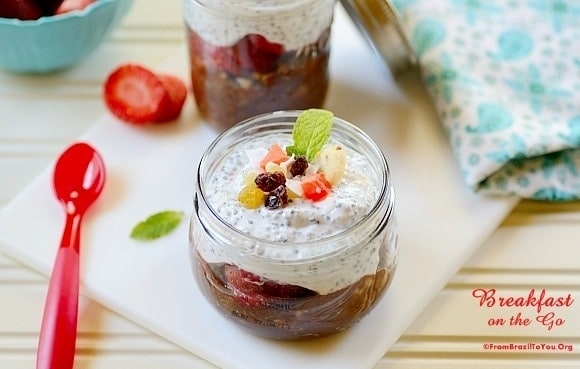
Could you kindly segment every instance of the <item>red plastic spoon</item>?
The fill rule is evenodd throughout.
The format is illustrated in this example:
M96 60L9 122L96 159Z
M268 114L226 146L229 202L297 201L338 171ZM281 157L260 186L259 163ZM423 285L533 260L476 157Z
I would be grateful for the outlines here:
M46 300L37 354L36 369L69 369L73 367L76 340L79 286L79 261L81 226L82 218L86 211L100 195L105 181L105 167L103 161L98 152L86 143L75 143L64 151L57 161L54 172L53 185L57 197L64 207L66 212L66 222L58 252L55 261Z

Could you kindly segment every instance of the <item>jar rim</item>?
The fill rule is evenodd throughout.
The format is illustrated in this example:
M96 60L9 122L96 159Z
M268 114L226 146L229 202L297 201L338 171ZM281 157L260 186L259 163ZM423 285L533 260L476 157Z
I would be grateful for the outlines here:
M366 143L371 150L376 154L380 161L379 165L384 173L378 193L371 209L358 221L346 229L332 235L325 237L306 241L286 242L275 241L251 235L236 228L220 215L207 199L202 173L208 163L208 157L222 140L241 132L253 123L275 118L293 118L288 122L279 121L275 124L294 123L301 110L286 110L257 115L236 124L216 137L203 154L198 166L195 184L196 188L197 198L201 200L214 218L218 220L219 224L235 234L239 239L249 242L253 241L270 249L287 249L289 244L295 249L307 248L311 250L314 243L326 252L313 253L308 257L301 257L295 261L302 263L311 259L316 259L322 256L330 256L352 246L346 243L335 241L349 237L353 237L362 225L366 224L380 212L385 204L387 205L384 217L387 224L392 221L394 210L394 194L389 167L385 155L378 145L363 131L358 127L342 118L334 117L334 129L338 126L348 130ZM342 246L326 248L321 245L333 244ZM268 256L268 260L272 260L272 256ZM255 257L260 257L260 255L251 255ZM287 259L282 259L287 263Z

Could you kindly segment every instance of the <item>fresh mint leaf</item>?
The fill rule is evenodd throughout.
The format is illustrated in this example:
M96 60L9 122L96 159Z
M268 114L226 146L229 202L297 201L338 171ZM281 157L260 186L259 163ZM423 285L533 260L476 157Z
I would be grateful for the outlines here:
M183 213L178 211L168 211L170 210L156 213L150 216L145 220L137 224L131 231L130 237L139 240L154 240L170 233L179 225L183 217Z
M333 113L327 110L321 109L309 109L302 112L298 117L294 126L292 134L293 140L293 145L287 147L286 150L289 155L301 156L305 156L308 161L312 160L321 149L327 141L329 137L333 122Z

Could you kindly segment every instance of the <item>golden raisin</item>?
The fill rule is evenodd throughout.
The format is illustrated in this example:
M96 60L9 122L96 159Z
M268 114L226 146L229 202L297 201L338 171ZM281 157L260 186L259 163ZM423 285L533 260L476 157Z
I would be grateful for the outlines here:
M244 208L251 209L255 209L263 205L265 200L265 193L258 188L255 184L251 183L244 186L242 188L238 194L238 199Z

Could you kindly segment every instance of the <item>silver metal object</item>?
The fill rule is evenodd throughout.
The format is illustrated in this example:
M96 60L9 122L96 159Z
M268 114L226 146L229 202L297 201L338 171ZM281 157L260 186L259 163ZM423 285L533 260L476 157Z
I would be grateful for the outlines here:
M396 10L389 0L341 0L342 5L354 23L374 50L380 57L395 77L400 75L417 64L417 57L413 49L409 39L399 20L399 16Z

